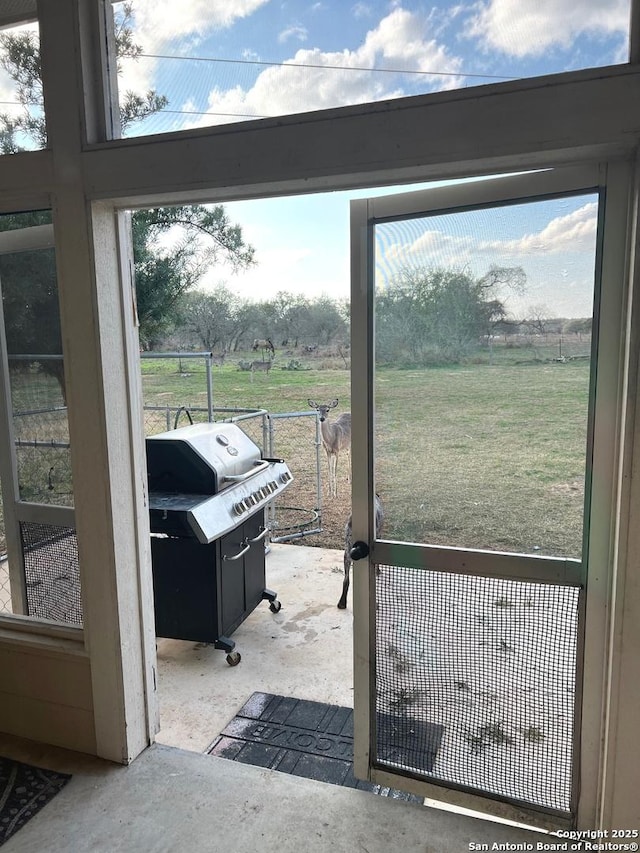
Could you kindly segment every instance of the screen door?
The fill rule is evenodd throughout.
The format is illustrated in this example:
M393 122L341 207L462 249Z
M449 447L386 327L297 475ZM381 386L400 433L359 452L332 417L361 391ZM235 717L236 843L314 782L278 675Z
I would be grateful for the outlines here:
M610 273L603 288L607 251L606 211L616 204L616 192L607 193L606 168L542 172L352 202L352 375L368 382L352 381L353 453L353 539L364 542L369 554L354 567L356 774L427 796L500 812L503 805L571 824L576 819L581 785L581 747L589 714L583 715L586 620L590 571L595 561L599 575L608 558L613 475L611 428L620 371L621 278ZM594 604L592 642L604 647L600 611ZM380 503L384 520L376 532L374 500Z

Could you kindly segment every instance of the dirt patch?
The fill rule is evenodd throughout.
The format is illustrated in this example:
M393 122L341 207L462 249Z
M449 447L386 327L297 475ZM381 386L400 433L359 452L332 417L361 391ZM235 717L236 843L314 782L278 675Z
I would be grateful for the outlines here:
M346 486L343 494L331 499L327 495L323 495L323 503L320 513L322 531L290 540L290 544L295 544L320 548L343 549L345 542L345 529L346 523L351 513L351 503L350 486ZM304 507L313 506L315 496L310 492L298 491L293 500L287 494L287 503ZM302 512L299 519L293 514L284 514L283 523L295 523L299 521L304 521L310 517L309 512ZM285 535L290 531L283 529L281 534ZM315 523L311 526L315 528L319 525Z
M578 481L572 481L574 482L557 483L550 486L550 492L557 495L566 495L572 497L584 497L584 482Z

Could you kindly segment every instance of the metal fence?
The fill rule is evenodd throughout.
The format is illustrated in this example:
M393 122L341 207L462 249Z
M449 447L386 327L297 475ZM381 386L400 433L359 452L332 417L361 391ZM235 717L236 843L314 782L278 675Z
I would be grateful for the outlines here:
M269 522L272 530L271 541L278 542L291 541L322 532L322 499L320 453L321 446L320 427L316 412L292 412L276 414L272 413L268 415L269 443L266 449L269 456L283 457L291 469L294 479L290 486L273 504L270 509Z
M142 386L144 410L145 434L151 435L177 428L189 422L214 421L213 390L213 354L209 352L196 353L141 353Z

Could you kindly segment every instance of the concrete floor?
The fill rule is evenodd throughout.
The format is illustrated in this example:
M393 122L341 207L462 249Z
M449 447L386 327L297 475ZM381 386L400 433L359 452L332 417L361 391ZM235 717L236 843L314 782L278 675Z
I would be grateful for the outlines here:
M478 845L529 843L548 840L549 836L456 814L376 796L367 792L335 786L160 745L149 748L130 766L124 767L0 736L0 749L5 755L74 774L63 790L3 846L3 853L257 853L394 853L464 853Z
M271 613L267 602L262 602L232 635L242 659L234 668L227 665L225 653L211 646L178 640L159 639L157 645L161 729L156 738L160 743L202 753L253 693L259 691L353 707L352 626L351 598L347 610L338 610L336 606L342 587L342 552L305 546L273 544L267 558L266 581L269 588L277 592L282 606L278 614Z
M0 753L23 761L74 774L64 790L4 846L3 853L185 853L276 851L349 851L421 853L460 853L473 849L472 844L535 843L550 838L522 828L484 820L459 812L414 805L201 754L254 690L352 706L351 607L341 612L335 606L341 590L342 553L301 546L274 545L267 558L267 585L277 591L283 609L274 615L263 602L233 635L243 659L237 667L228 667L223 652L191 642L158 640L158 660L161 727L156 743L128 767L0 735Z

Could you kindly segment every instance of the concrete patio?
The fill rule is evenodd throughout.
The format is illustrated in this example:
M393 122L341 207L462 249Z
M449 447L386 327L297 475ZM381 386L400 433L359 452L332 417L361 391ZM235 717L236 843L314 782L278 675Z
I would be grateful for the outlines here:
M177 640L159 639L157 646L161 729L156 740L167 745L202 753L255 690L351 707L353 703L352 647L352 609L338 610L336 606L342 586L342 551L274 543L267 557L267 586L277 592L282 606L279 613L271 613L267 601L260 604L232 636L243 659L235 668L227 665L225 653L209 645Z

